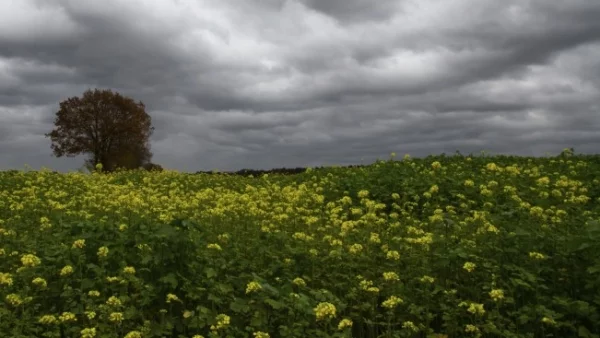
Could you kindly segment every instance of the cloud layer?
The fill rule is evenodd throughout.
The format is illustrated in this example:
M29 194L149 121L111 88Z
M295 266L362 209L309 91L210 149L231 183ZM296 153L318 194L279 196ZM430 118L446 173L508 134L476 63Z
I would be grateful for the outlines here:
M109 0L102 2L83 0L20 0L0 3L0 169L46 166L60 171L80 168L84 158L54 158L44 133L50 131L59 101L81 94L89 88L109 88L144 102L157 130L151 140L154 161L168 168L189 171L218 169L227 170L366 163L394 152L416 156L441 153L490 151L494 153L541 155L573 146L577 152L596 152L600 143L600 16L600 1L574 0L564 2L471 0L437 1L296 0L200 1Z

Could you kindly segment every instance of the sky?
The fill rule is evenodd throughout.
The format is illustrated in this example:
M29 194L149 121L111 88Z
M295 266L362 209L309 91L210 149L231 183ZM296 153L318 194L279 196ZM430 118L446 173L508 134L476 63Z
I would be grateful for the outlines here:
M81 168L86 157L54 157L45 134L51 130L59 102L94 88L109 89L143 102L156 130L150 140L154 163L179 171L259 169L364 164L388 158L391 152L419 157L432 154L481 153L533 156L554 155L571 146L578 153L598 153L600 143L600 0L551 1L547 0L218 0L0 0L0 170L44 167L64 172Z

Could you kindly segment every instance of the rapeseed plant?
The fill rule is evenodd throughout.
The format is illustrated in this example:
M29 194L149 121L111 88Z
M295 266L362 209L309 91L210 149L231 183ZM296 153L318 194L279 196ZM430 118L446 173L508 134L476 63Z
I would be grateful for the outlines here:
M336 316L336 307L332 303L326 302L320 302L313 310L316 316L317 321L333 318Z
M338 325L338 330L343 330L347 328L351 328L353 325L353 321L347 318L345 318L341 320Z
M598 285L586 271L594 266L593 245L583 234L592 233L600 216L594 171L600 169L596 162L566 158L526 160L515 157L438 157L433 160L411 159L407 155L403 161L379 162L369 168L312 170L297 176L230 177L225 175L190 175L169 171L158 173L131 172L83 174L54 174L47 171L0 173L0 289L9 312L1 314L0 332L5 332L23 317L22 328L43 324L50 330L59 322L80 337L108 334L118 326L125 338L150 337L153 330L199 338L195 321L207 322L213 334L264 337L289 321L287 314L294 312L298 330L316 330L323 336L355 326L355 332L369 332L366 322L387 315L390 333L402 326L405 334L444 332L448 336L484 336L511 331L507 323L523 320L519 333L539 337L549 330L560 337L578 335L571 327L587 326L571 308L557 306L548 293L570 302L587 302L592 315L596 310L592 292L581 285ZM51 305L66 302L79 309L76 315L57 315ZM526 309L534 304L546 306L545 318L532 318ZM422 308L414 313L391 312L404 302ZM528 286L547 290L534 299L523 292ZM487 287L484 275L496 271L498 284ZM582 241L581 252L573 251L564 243ZM482 303L463 302L464 309L447 307L470 298ZM429 318L452 318L452 324L435 322ZM339 316L344 318L335 325L326 321ZM163 322L142 321L157 315ZM236 321L225 315L224 311L234 311ZM575 282L571 276L583 277L585 284ZM81 325L71 324L81 312ZM504 303L512 305L511 312L503 311ZM252 312L254 324L246 322ZM544 263L551 255L552 265Z
M74 270L72 266L71 265L67 265L63 267L60 272L60 276L67 276L72 274Z
M248 283L246 289L246 294L247 294L259 291L263 288L262 287L259 283L255 281L252 281Z

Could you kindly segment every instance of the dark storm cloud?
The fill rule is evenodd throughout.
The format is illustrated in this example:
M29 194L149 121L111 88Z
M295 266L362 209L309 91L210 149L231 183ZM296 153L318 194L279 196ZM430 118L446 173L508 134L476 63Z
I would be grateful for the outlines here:
M258 168L367 163L392 151L420 156L445 152L477 153L481 150L526 155L541 155L571 147L583 152L597 151L600 140L595 132L600 126L600 10L600 2L592 0L554 1L472 1L344 0L160 1L142 1L27 0L0 2L0 169L43 165L62 170L79 168L83 159L51 158L49 141L42 135L50 130L59 101L81 94L89 88L110 88L145 103L156 129L151 141L154 160L168 168L184 170Z
M345 24L360 23L366 21L377 21L391 19L400 8L402 1L396 0L381 0L376 2L360 0L303 0L302 2L310 8L329 16Z

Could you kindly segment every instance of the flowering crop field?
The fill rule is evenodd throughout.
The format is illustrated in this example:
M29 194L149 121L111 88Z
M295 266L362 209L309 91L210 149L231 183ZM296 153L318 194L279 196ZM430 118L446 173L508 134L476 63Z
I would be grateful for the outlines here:
M535 158L504 156L448 156L382 161L360 168L323 168L296 175L266 175L261 177L134 171L105 174L55 173L48 171L0 171L0 337L187 337L600 337L600 156L585 156L564 152L555 157Z

